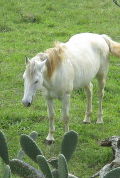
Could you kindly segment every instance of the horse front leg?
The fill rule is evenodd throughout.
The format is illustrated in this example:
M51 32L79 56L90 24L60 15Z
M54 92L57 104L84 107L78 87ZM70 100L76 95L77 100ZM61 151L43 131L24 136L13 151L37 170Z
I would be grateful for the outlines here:
M70 94L66 93L63 98L62 101L62 111L64 126L64 131L67 132L69 131L69 115L70 101Z
M54 141L53 133L55 132L54 119L55 114L54 110L53 101L52 99L47 99L48 114L49 122L49 131L48 135L46 139L46 142L49 144L53 143Z

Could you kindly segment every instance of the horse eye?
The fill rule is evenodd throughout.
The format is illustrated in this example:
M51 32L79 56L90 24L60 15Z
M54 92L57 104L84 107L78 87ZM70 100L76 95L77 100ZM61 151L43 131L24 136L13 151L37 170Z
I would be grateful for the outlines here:
M38 82L38 80L33 83L35 84L39 83Z

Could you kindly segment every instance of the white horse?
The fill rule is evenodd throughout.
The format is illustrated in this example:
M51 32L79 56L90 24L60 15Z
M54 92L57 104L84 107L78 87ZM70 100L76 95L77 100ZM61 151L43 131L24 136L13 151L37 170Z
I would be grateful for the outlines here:
M101 35L89 33L83 33L72 36L68 42L64 43L59 43L55 44L54 48L50 48L43 53L38 54L30 60L27 60L26 69L23 76L24 80L24 96L22 101L25 106L30 106L32 102L33 96L37 89L44 88L46 98L47 102L49 119L49 132L46 141L50 142L54 141L53 132L55 131L54 120L54 114L53 99L56 98L60 99L62 102L62 109L63 117L65 132L69 131L69 124L68 126L69 118L69 114L70 96L73 89L84 88L86 93L87 99L87 105L86 110L85 117L83 121L85 123L90 123L90 119L92 111L92 90L93 86L91 82L94 77L96 77L98 81L99 87L99 107L97 123L103 123L102 101L103 99L105 83L108 70L109 60L109 54L111 53L115 55L120 57L120 43L115 42L111 38L106 35Z

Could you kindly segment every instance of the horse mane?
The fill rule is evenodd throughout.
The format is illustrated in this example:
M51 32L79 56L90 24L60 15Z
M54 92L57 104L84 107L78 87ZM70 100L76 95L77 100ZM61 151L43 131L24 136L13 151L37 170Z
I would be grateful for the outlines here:
M62 63L63 59L65 59L65 48L66 48L64 44L59 42L55 42L54 47L52 48L47 49L44 53L39 53L33 58L29 61L26 67L27 74L28 74L31 78L35 72L35 62L36 60L45 61L43 60L47 59L46 64L47 69L46 74L49 79L50 79L53 73L56 69L58 66L58 65Z
M62 62L65 58L65 46L64 44L59 42L55 42L54 47L52 48L47 49L45 52L45 53L48 57L46 58L48 59L46 63L47 70L47 74L48 78L51 78L52 75L54 71L55 71L59 64L63 63Z

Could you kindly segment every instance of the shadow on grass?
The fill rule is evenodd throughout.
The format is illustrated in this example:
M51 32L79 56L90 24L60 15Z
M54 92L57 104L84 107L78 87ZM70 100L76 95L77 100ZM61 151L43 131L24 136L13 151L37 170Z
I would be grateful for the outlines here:
M13 31L13 29L7 25L2 25L1 23L0 28L0 32L3 33Z

